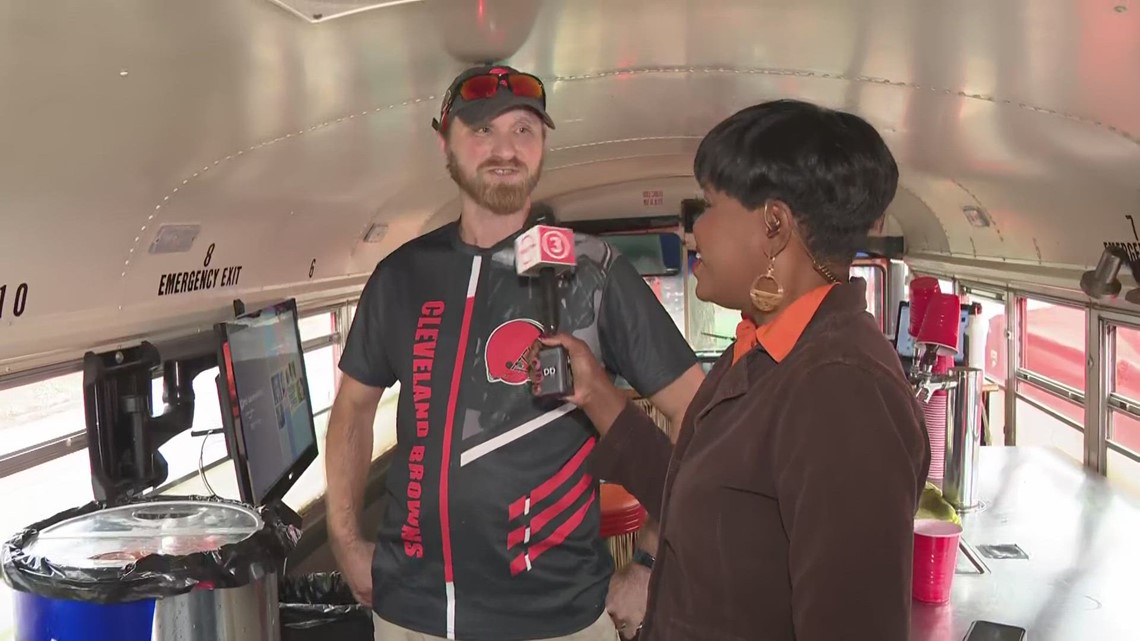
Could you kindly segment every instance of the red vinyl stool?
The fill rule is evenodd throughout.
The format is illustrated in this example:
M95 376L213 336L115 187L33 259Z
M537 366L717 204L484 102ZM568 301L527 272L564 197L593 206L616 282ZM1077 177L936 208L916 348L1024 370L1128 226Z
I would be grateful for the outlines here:
M638 532L647 518L647 512L634 497L619 484L601 482L600 506L601 512L600 535L606 540L615 564L615 569L620 569L630 562L635 548Z

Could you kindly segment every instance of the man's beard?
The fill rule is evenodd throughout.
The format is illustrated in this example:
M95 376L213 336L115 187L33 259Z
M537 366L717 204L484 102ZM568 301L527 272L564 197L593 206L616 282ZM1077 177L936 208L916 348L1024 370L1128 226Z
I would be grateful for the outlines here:
M533 176L529 175L526 165L516 159L504 161L492 159L481 164L472 175L465 174L452 151L447 151L447 167L450 175L463 192L473 199L479 205L496 214L505 215L520 211L537 184L542 172L543 164L541 159ZM511 168L517 170L523 177L522 181L510 183L491 183L485 180L483 171L495 168Z

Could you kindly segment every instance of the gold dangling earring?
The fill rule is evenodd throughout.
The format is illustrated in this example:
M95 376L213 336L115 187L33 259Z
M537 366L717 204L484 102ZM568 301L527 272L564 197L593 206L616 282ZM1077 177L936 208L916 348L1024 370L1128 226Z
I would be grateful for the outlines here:
M774 257L769 257L769 264L766 272L754 280L749 293L751 302L756 309L763 313L770 313L779 308L784 299L784 288L774 276Z

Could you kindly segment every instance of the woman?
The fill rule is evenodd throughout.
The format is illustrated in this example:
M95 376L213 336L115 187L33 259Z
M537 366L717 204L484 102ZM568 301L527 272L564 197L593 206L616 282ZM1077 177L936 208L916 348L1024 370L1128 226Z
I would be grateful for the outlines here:
M701 143L694 171L710 205L694 225L696 294L700 299L743 312L736 341L715 364L686 414L676 446L615 387L584 343L562 334L542 340L569 349L576 390L568 400L582 407L603 436L591 461L597 475L629 489L660 523L660 542L641 641L736 639L831 641L843 639L906 640L909 633L913 517L930 463L920 410L894 350L865 308L865 281L843 278L857 249L895 196L898 170L878 132L860 118L796 101L773 101L742 110L715 127Z

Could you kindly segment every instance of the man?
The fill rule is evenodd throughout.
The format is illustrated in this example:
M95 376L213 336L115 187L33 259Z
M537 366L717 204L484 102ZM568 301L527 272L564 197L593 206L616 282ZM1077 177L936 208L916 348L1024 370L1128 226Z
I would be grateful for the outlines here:
M645 534L646 562L612 577L612 561L599 532L598 480L590 476L586 462L598 435L580 410L563 402L537 400L531 392L527 356L541 331L537 286L515 274L513 243L532 218L530 195L541 175L547 127L555 126L545 109L545 91L539 79L504 66L467 69L451 84L435 126L450 174L461 190L462 208L459 220L404 245L380 262L364 289L340 365L344 375L331 415L326 448L330 539L338 562L358 599L375 609L376 639L500 641L542 639L613 640L616 635L606 605L625 636L632 637L644 613L648 575L657 540L653 530ZM628 261L598 239L576 235L578 266L562 289L562 329L584 339L606 365L649 399L677 425L703 377L695 356L660 303ZM388 501L377 543L366 541L358 523L370 454L374 414L383 389L400 382L395 460L388 474Z

